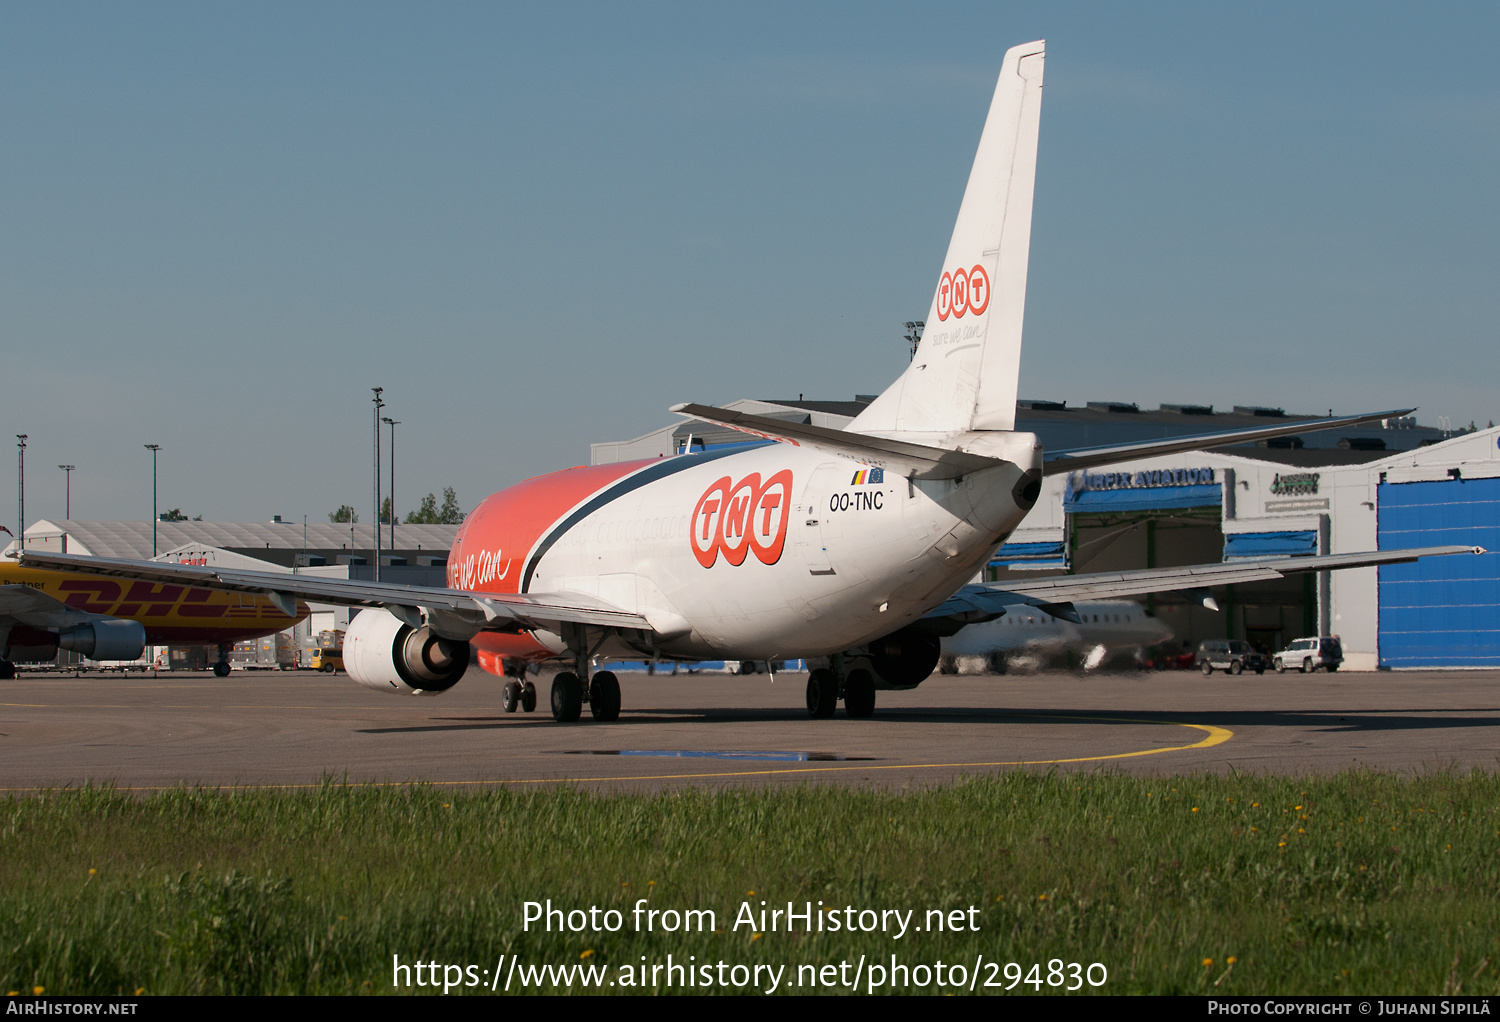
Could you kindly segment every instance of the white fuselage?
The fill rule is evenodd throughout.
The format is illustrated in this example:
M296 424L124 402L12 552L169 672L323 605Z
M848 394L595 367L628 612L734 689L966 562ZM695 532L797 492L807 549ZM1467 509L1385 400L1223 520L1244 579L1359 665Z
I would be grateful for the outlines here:
M679 455L668 474L631 488L623 478L618 496L585 502L537 539L523 591L582 592L644 616L658 635L654 649L664 655L710 659L776 659L826 655L888 634L921 617L967 582L1026 514L1013 493L1024 472L1040 468L1041 453L1032 434L1006 433L987 436L985 453L1008 462L955 480L922 481L886 475L879 482L859 463L804 447L779 443L725 455ZM602 654L644 652L622 639L619 649L603 647ZM561 652L563 638L542 633L537 638Z

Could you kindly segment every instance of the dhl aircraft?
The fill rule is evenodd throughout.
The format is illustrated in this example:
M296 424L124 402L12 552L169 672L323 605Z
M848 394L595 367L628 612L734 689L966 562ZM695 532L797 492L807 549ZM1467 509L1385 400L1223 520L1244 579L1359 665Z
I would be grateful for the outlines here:
M504 658L565 660L550 689L551 710L558 722L578 720L585 700L597 720L615 720L622 704L617 676L594 661L624 658L767 660L823 657L806 684L810 715L831 717L840 698L851 718L873 714L878 689L911 689L930 675L939 660L941 637L1024 604L1069 618L1070 602L1279 577L1285 573L1399 562L1425 555L1473 551L1458 547L1260 560L1131 572L1053 577L997 588L967 584L1037 501L1043 476L1143 457L1248 442L1308 430L1309 423L1048 454L1034 435L1014 430L1044 57L1043 42L1007 51L927 319L929 326L908 369L844 430L795 424L692 403L672 409L767 440L765 445L574 469L525 481L487 498L465 521L449 553L449 588L420 587L25 552L22 562L131 579L262 594L289 611L297 598L387 610L357 614L346 634L344 660L351 677L367 686L392 693L431 694L448 689L466 672L473 648L483 669L500 675ZM535 689L512 680L504 689L505 708L535 708ZM1326 429L1402 413L1316 420Z
M53 659L60 648L97 660L135 660L141 656L146 644L217 645L220 655L214 669L219 676L229 675L227 652L234 643L290 628L309 614L307 604L290 601L284 605L265 596L168 582L105 578L92 574L0 563L0 679L15 678L15 662L39 662Z

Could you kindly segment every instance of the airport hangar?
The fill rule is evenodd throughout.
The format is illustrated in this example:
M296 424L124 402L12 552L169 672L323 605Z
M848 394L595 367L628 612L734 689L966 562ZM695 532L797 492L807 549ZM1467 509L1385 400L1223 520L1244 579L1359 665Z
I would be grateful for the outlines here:
M1101 470L1048 477L1037 505L997 554L985 574L990 582L1043 573L1119 571L1278 555L1307 555L1465 543L1490 550L1484 556L1427 558L1418 563L1301 575L1214 589L1218 613L1190 597L1168 594L1143 599L1189 648L1206 638L1241 638L1269 653L1304 635L1339 635L1345 652L1344 670L1500 667L1500 428L1452 432L1418 425L1410 416L1349 429L1311 432L1262 444L1138 460ZM1071 409L1060 401L1019 401L1016 430L1036 433L1047 451L1231 430L1314 418L1258 406L1236 406L1229 412L1184 403L1147 411L1129 402L1093 402ZM748 443L744 434L702 421L680 421L631 440L593 443L590 461L596 465ZM743 399L726 405L733 410L834 428L845 427L874 397L858 394L853 401Z

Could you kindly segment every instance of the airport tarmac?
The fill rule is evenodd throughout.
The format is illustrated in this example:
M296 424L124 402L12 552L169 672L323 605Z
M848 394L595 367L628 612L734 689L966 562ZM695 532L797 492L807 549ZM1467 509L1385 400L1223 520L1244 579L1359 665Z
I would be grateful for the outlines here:
M873 719L808 720L804 704L805 674L757 676L621 674L625 710L617 723L556 725L546 711L549 676L537 679L541 705L536 712L507 714L501 707L499 681L475 669L450 692L435 698L393 698L363 689L342 675L237 672L225 681L203 674L68 676L28 673L0 684L0 792L105 782L145 792L182 784L231 787L312 785L327 777L354 782L428 782L455 786L572 784L611 789L825 783L903 787L1013 769L1116 771L1152 775L1229 771L1274 774L1321 773L1356 767L1405 772L1500 767L1500 671L1299 674L1205 678L1194 672L1079 675L935 676L913 692L882 692Z

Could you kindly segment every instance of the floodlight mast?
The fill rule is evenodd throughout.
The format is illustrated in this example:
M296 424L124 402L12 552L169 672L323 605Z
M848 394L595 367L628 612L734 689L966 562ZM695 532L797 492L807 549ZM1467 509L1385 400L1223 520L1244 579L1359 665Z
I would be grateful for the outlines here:
M21 550L24 551L25 526L24 517L24 453L26 448L27 434L17 434L18 445L18 526L17 541Z
M153 499L152 525L153 559L158 555L157 547L158 543L157 532L159 517L157 506L157 457L162 445L156 444L145 444L144 447L152 452L153 464L152 485Z
M374 580L378 582L380 578L381 533L380 522L381 489L379 427L381 417L380 413L384 405L382 398L383 387L373 387L374 419L373 425L374 443L374 508L373 521L374 551Z
M394 553L395 545L395 530L398 519L394 502L394 427L402 423L398 420L394 420L389 417L382 417L382 421L390 426L390 453L389 494L388 498L391 506L388 549Z
M910 357L913 361L918 348L925 326L925 321L905 321L906 332L903 336L908 343L910 350Z
M70 520L70 492L71 472L76 466L70 464L57 466L65 472L65 521ZM67 553L68 534L66 528L61 538L61 553Z

